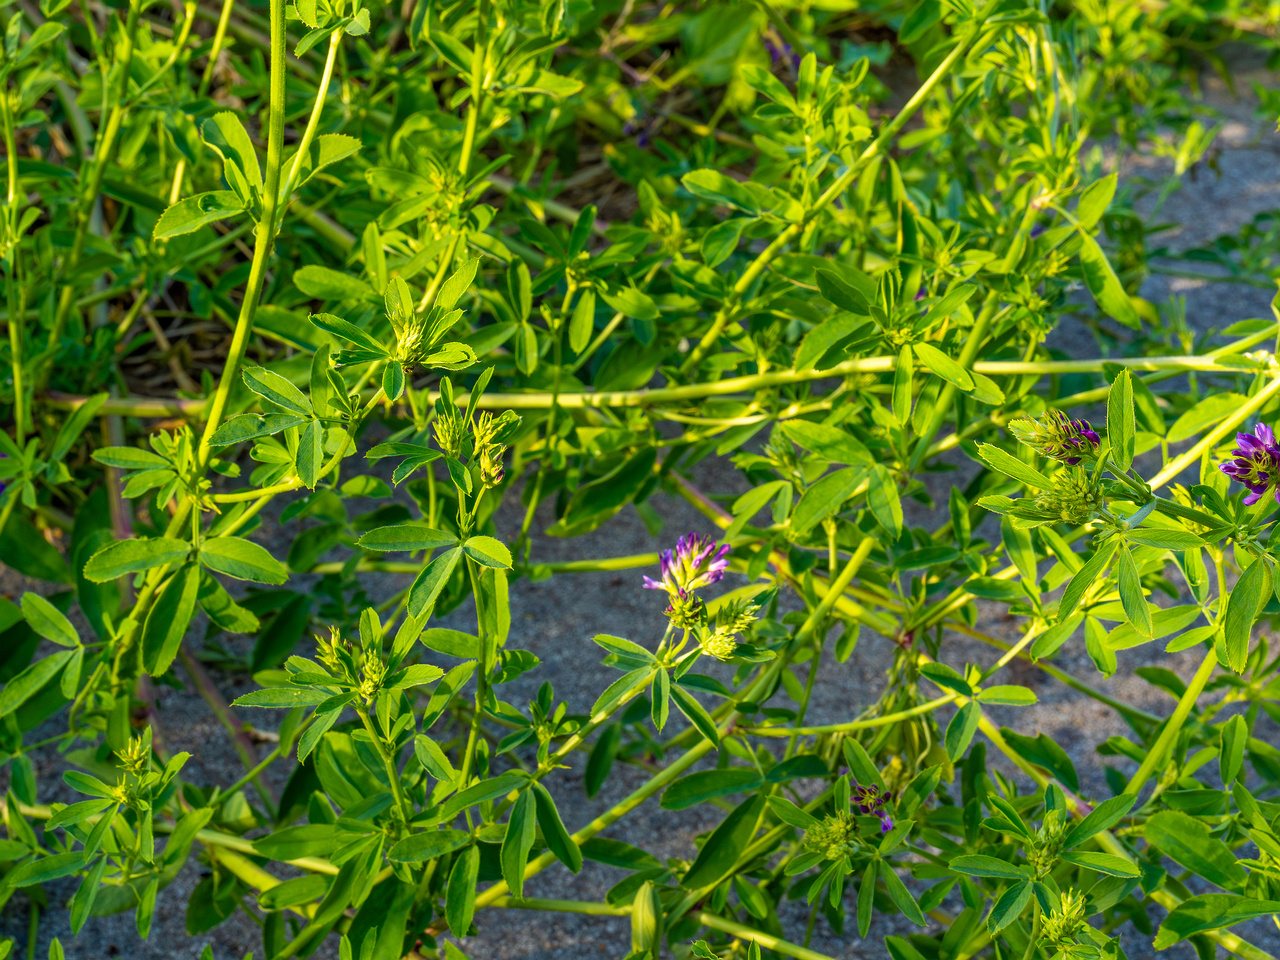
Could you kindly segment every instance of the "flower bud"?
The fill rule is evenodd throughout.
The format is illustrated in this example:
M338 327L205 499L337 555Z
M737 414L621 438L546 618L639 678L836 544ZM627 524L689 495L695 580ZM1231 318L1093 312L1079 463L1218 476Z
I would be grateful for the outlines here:
M447 411L439 414L433 423L433 430L437 444L447 456L457 459L461 457L466 436L466 423L461 414L455 411Z
M1100 491L1094 488L1087 473L1081 469L1061 470L1053 476L1053 489L1039 493L1035 498L1035 504L1049 518L1072 524L1082 524L1096 518L1105 505L1105 501Z
M1037 420L1017 419L1009 422L1009 429L1019 440L1036 450L1039 454L1074 467L1085 460L1092 460L1095 456L1101 439L1087 421L1070 419L1060 411L1054 410Z

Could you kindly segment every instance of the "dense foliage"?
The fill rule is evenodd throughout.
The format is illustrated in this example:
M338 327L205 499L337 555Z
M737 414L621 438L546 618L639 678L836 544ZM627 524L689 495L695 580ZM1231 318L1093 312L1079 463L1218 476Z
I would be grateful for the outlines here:
M1267 425L1280 409L1276 321L1196 333L1180 308L1135 296L1150 267L1143 202L1161 203L1213 144L1215 118L1187 92L1199 69L1228 69L1223 42L1271 47L1273 3L948 0L789 3L542 0L236 2L18 0L3 9L5 378L0 560L49 587L0 604L0 757L8 769L0 901L24 894L90 931L93 916L130 910L147 937L158 896L192 857L207 871L186 910L192 935L243 909L262 926L262 957L306 957L334 936L343 958L460 957L489 910L531 908L630 916L630 956L807 958L815 922L864 938L874 914L899 915L922 932L886 938L894 959L1119 957L1121 932L1262 960L1270 955L1227 928L1280 911L1280 751L1273 745L1280 674L1255 624L1280 610L1272 538L1280 449ZM539 666L508 645L512 580L645 566L654 614L627 638L595 638L618 678L585 713L544 684L532 703L508 703L503 685ZM1110 795L1085 795L1071 758L1051 738L993 724L987 709L1036 701L1001 671L1018 657L1114 710L1132 732L1103 743ZM708 519L661 556L546 563L531 540L540 503L555 513L550 535L573 538L630 511L659 526L648 499L660 489L690 500ZM191 781L147 725L156 684L193 684L221 716L247 767L230 787ZM1166 719L1110 697L1052 664L1063 644L1081 645L1108 677L1134 646L1202 653L1193 677L1149 666L1140 675L1177 701ZM833 725L805 725L818 668L844 669L864 628L897 642L886 691ZM663 809L723 808L691 861L662 860L624 840L626 814L658 795ZM645 784L591 823L575 822L559 770L579 763L592 796L621 762L648 768ZM1274 226L1265 219L1195 255L1255 283L1273 276ZM629 871L598 903L536 900L542 870L580 870L585 857ZM255 757L217 689L222 669L249 669L259 687L233 705L279 731L267 756ZM749 492L699 491L689 472L705 457L731 458ZM31 755L57 747L77 803L49 803ZM1140 149L1169 157L1169 175L1117 185L1115 159ZM947 643L960 634L1003 650L985 669L959 661ZM1068 319L1095 358L1063 358L1045 339ZM304 523L286 551L263 545L263 516ZM509 543L495 537L494 513L517 496L524 524ZM988 635L978 602L1019 624L1014 645ZM414 574L389 602L370 602L371 577ZM473 598L473 632L433 622ZM779 921L786 900L809 905L808 931ZM260 782L276 766L289 774L278 804Z

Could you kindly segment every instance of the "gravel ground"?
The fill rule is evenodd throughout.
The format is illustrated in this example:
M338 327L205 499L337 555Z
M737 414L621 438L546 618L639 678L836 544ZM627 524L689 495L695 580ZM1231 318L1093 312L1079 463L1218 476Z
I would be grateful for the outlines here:
M544 583L518 582L512 589L513 622L509 646L533 651L543 665L505 688L505 699L523 704L546 679L573 711L584 711L616 674L599 664L601 653L589 639L596 633L618 634L652 645L662 633L661 598L639 589L640 570L559 576ZM1218 138L1217 172L1202 167L1165 204L1160 217L1181 225L1152 240L1176 253L1237 229L1259 212L1280 207L1276 160L1280 145L1272 124L1255 121L1249 85L1254 78L1270 82L1261 65L1243 55L1232 61L1242 96L1235 100L1216 76L1204 77L1205 100L1223 114L1226 126ZM208 942L219 960L261 951L258 928L241 912L206 936L187 938L184 927L185 903L203 868L194 862L160 896L150 940L137 939L131 914L92 920L78 938L71 938L63 905L74 886L51 884L52 908L40 916L38 957L44 959L50 938L59 936L71 960L106 957L195 958ZM463 944L472 960L575 960L624 956L630 945L626 919L492 910L478 916L479 935ZM1081 775L1084 794L1106 794L1102 763L1092 746L1128 730L1112 711L1018 662L1009 668L1010 680L1032 686L1041 702L1032 709L993 711L995 719L1027 733L1046 732L1068 751ZM192 753L184 775L196 783L228 785L239 774L240 764L206 703L189 690L164 687L158 692L158 730L169 750ZM686 530L709 530L709 524L684 502L660 495L651 502L666 523L662 535L653 537L630 509L600 531L571 541L537 537L534 556L545 561L618 556L655 551ZM840 722L856 714L882 691L893 645L867 632L849 662L821 664L808 722ZM1157 304L1173 294L1186 296L1189 321L1198 331L1269 314L1270 290L1156 274L1142 289ZM1055 661L1059 667L1138 707L1157 713L1169 712L1172 700L1134 674L1136 667L1157 663L1189 677L1197 654L1165 655L1156 643L1124 653L1117 676L1100 679L1078 640L1071 642ZM717 822L722 813L708 807L672 815L651 800L606 834L638 845L660 857L692 857L694 835ZM550 782L571 831L610 807L645 780L641 771L620 765L596 799L583 797L580 756ZM556 865L526 887L532 897L596 900L623 874L611 868L589 863L576 877ZM817 923L812 948L836 958L884 958L883 935L908 932L901 922L878 918L867 940L835 937L823 919ZM990 664L998 654L991 648L954 634L946 639L947 662ZM25 943L30 904L17 894L0 913L0 933ZM703 462L696 477L701 486L719 493L741 491L743 480L722 464ZM57 777L63 766L54 753L38 757L43 802L72 799ZM1166 176L1170 164L1157 158L1135 155L1121 164L1125 176ZM1010 618L984 610L982 629L1009 641L1022 629ZM214 677L229 701L254 687L248 676L215 672ZM807 911L792 903L781 917L791 939L802 939ZM37 586L9 570L0 570L0 591L11 598ZM1269 924L1257 923L1247 931L1255 943L1274 952L1280 949L1280 938ZM1094 353L1088 338L1064 329L1056 342L1077 356ZM388 596L408 583L407 577L383 576L370 586L375 598ZM508 507L498 518L499 536L513 538L520 516ZM1130 934L1124 946L1133 959L1152 955L1143 937ZM446 625L467 626L468 610L453 612ZM1188 960L1195 954L1184 944L1165 955ZM541 530L553 519L545 510L539 517ZM330 944L316 956L334 956Z

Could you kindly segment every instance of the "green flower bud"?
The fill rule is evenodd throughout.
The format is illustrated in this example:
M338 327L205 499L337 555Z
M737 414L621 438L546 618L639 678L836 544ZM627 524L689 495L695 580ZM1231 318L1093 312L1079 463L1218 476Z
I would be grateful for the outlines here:
M1053 489L1039 493L1035 498L1036 507L1043 511L1047 518L1078 525L1097 518L1106 503L1100 491L1094 488L1086 471L1079 469L1060 470L1053 478Z
M1057 948L1073 943L1075 937L1086 927L1086 906L1085 895L1077 890L1071 889L1062 893L1057 907L1044 918L1042 932L1043 939L1048 945Z
M841 811L835 815L827 817L807 830L804 839L804 849L820 853L828 860L837 860L844 856L852 856L856 853L860 843L856 834L857 827L853 816L848 811Z
M721 660L725 660L732 656L737 644L734 635L730 632L718 630L710 633L701 640L700 644L702 652Z

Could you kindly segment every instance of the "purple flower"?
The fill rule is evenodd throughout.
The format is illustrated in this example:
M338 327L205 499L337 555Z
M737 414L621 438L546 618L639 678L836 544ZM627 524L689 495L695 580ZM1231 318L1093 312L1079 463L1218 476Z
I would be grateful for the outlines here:
M892 818L885 807L891 798L891 794L874 785L868 786L853 784L851 803L859 813L865 816L879 816L882 833L888 833L894 826Z
M729 565L727 557L731 547L727 544L716 545L714 538L695 533L691 533L678 539L675 551L667 550L661 552L661 581L644 576L644 588L665 590L671 597L684 599L690 592L720 581Z
M789 44L782 40L775 42L771 35L766 33L761 38L766 49L770 55L772 68L776 69L782 62L786 61L794 68L798 68L801 58L792 48Z
M1259 424L1252 434L1242 432L1237 434L1237 447L1232 453L1236 459L1220 465L1220 471L1246 486L1250 491L1243 501L1248 506L1259 501L1280 474L1280 448L1277 444L1273 430L1265 424ZM1276 500L1280 503L1280 487L1276 491Z

